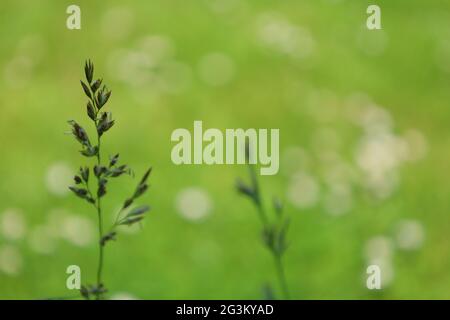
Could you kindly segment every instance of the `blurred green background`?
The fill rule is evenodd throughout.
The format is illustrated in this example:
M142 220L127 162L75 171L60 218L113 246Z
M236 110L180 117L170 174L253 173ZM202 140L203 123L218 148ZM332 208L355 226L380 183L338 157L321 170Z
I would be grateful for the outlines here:
M260 299L265 282L278 291L272 258L260 241L260 226L254 207L234 190L235 179L247 176L244 166L177 166L171 163L171 132L178 127L192 130L193 120L202 120L204 128L280 128L280 170L277 176L260 176L266 206L274 195L282 198L292 221L289 237L290 246L284 260L292 299L450 298L449 175L447 162L450 157L450 5L442 1L259 0L141 1L44 1L2 0L0 6L0 148L0 299L32 299L74 295L65 286L67 265L80 265L83 283L94 283L97 264L96 215L90 206L69 193L67 187L78 167L89 162L78 154L79 146L68 134L67 119L77 120L94 134L84 110L86 101L79 83L85 58L93 59L97 73L113 92L109 106L117 123L103 141L104 155L118 153L140 176L148 165L154 166L150 191L144 199L154 207L142 229L124 229L117 241L106 246L105 282L112 298L167 299ZM110 183L105 207L108 222L135 185L136 181L126 177ZM382 8L382 30L369 31L365 26L367 5L375 3ZM382 271L382 290L368 290L365 285L367 265L379 264ZM81 30L66 29L66 8L73 3L81 7Z

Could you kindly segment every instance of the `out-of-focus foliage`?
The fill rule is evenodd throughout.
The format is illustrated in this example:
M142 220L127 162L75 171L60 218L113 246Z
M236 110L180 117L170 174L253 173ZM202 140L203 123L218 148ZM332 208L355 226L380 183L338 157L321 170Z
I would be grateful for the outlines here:
M263 298L263 285L268 282L277 290L270 253L260 245L260 227L251 204L235 193L234 178L245 175L245 166L175 166L170 159L170 132L179 127L191 129L194 120L202 120L205 128L280 128L281 167L278 175L259 178L266 199L275 194L285 202L284 210L290 217L289 248L284 258L287 280L292 298L448 298L450 291L450 178L446 164L450 158L450 5L442 1L377 1L382 11L382 30L372 31L365 29L367 1L322 0L298 1L239 0L163 1L77 1L81 9L81 30L66 29L66 2L49 1L2 0L0 7L0 147L0 298L39 298L74 295L65 286L67 265L80 265L83 283L94 281L97 244L94 215L87 203L76 200L67 188L83 157L75 155L78 145L67 133L67 120L76 119L94 137L85 119L86 105L79 86L84 60L92 59L114 93L109 107L118 123L101 144L108 150L118 151L140 173L151 163L155 170L149 195L153 208L142 229L124 226L124 232L136 233L106 248L105 278L113 298ZM111 220L136 183L111 184L104 211ZM383 272L382 291L370 291L365 287L366 269L369 264L379 264Z

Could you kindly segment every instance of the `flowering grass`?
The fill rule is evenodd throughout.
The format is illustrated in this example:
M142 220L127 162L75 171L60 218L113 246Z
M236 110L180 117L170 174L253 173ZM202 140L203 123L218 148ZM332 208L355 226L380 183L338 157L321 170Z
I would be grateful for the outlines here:
M108 291L103 281L104 251L106 244L112 240L116 240L118 226L125 225L129 226L141 222L145 215L150 209L148 205L132 207L136 200L146 192L148 188L147 180L151 172L151 168L147 170L131 196L125 199L121 208L116 216L115 221L109 229L104 229L104 214L102 210L102 200L107 193L107 186L110 179L117 178L125 174L132 175L132 170L125 164L119 164L119 154L111 155L108 161L102 161L101 141L104 134L110 130L115 123L110 112L104 111L104 107L109 100L111 93L104 84L102 87L102 79L94 80L94 64L88 60L85 65L85 81L81 80L83 90L88 99L85 111L95 127L97 135L96 143L92 143L85 129L73 120L69 121L74 136L81 146L80 154L87 158L95 158L95 163L92 167L82 166L74 177L74 186L69 187L74 194L87 202L95 208L98 219L98 243L99 251L96 283L92 285L83 285L80 290L83 297L87 299L93 297L98 300L104 298L104 294ZM95 177L96 185L91 191L90 182L91 171Z

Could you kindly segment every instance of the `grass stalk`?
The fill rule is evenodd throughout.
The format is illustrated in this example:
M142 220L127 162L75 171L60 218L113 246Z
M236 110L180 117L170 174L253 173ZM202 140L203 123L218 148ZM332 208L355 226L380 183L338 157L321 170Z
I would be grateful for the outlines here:
M250 184L245 184L239 179L237 183L237 189L239 193L249 198L255 206L262 225L263 244L270 252L274 262L279 285L284 299L290 299L290 295L285 274L283 262L283 257L284 253L287 248L286 239L286 235L289 224L289 219L284 216L283 208L280 202L274 199L273 208L277 218L270 220L264 206L256 171L255 166L249 163L249 156L248 144L246 148L247 161L250 179Z
M92 62L86 61L85 68L86 82L81 81L83 91L88 98L87 107L87 114L95 126L97 137L97 145L92 145L86 131L76 122L72 120L68 122L72 127L72 133L82 147L81 154L88 158L95 157L97 161L92 170L88 166L80 167L79 173L74 178L75 186L69 187L77 196L85 200L96 208L98 223L98 239L99 251L96 284L92 285L82 286L80 290L82 296L87 299L94 298L98 300L104 299L104 294L108 291L103 283L104 253L106 243L116 239L118 227L124 225L128 226L141 222L146 212L150 210L150 206L142 206L132 207L136 199L143 195L148 189L147 180L151 172L151 168L146 171L132 195L125 200L119 212L127 212L124 217L118 218L105 235L102 206L102 199L107 193L107 186L110 179L117 178L124 174L132 175L132 170L126 165L118 165L119 154L112 156L107 163L102 163L101 138L115 123L110 112L101 111L110 98L111 92L105 86L101 87L103 79L93 80L94 68ZM89 187L89 181L90 171L96 176L97 184L97 193L92 193Z

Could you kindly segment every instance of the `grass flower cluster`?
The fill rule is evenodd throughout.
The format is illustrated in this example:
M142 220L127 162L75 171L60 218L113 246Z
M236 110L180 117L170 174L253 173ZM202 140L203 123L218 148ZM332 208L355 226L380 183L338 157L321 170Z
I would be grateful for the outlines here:
M263 203L261 191L257 177L257 173L255 169L255 165L250 164L250 149L248 143L246 146L246 156L249 172L250 182L246 183L239 179L237 182L236 187L239 193L250 199L257 209L258 215L262 225L262 240L264 245L270 252L274 260L278 280L284 299L289 299L290 297L283 264L283 256L288 246L286 238L287 233L290 222L289 218L284 214L283 205L278 199L274 198L272 205L275 216L271 219L267 212ZM267 297L271 298L274 296L269 287Z
M103 83L102 79L94 79L94 66L91 61L87 61L84 68L85 76L85 81L81 81L82 88L88 99L86 107L86 112L96 131L96 142L92 142L84 128L75 121L69 121L72 133L81 146L80 153L85 157L94 159L94 165L90 166L82 166L74 177L74 185L69 187L74 194L94 207L98 218L98 238L99 254L96 283L92 285L83 285L80 290L83 297L87 299L103 299L107 289L103 282L104 250L108 242L116 239L117 227L124 225L130 226L141 221L150 209L147 205L135 206L135 201L147 191L148 187L147 181L151 172L151 168L147 170L141 179L132 195L125 199L112 225L107 231L104 227L104 214L102 210L102 201L107 193L109 179L117 178L125 174L132 175L133 171L125 164L119 164L119 154L111 155L107 161L103 161L102 154L101 141L104 136L115 124L111 112L103 110L110 98L111 92ZM92 182L96 187L91 186Z

